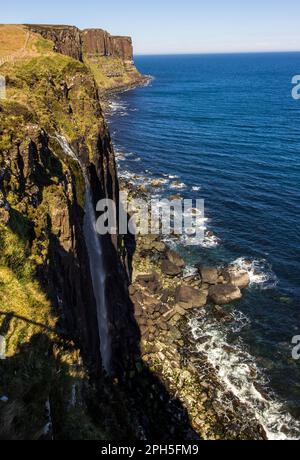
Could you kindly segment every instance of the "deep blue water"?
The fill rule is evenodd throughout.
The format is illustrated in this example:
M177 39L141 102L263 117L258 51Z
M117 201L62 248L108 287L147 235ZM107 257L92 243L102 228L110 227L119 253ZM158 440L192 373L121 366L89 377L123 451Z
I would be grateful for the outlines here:
M300 413L300 362L292 359L292 337L300 334L300 103L291 98L291 80L293 75L300 74L300 53L170 56L136 57L136 64L141 72L156 77L149 86L124 93L117 97L118 108L109 117L114 142L117 150L125 154L125 160L120 162L120 172L125 170L156 175L175 175L188 187L179 191L183 196L204 198L210 228L221 241L217 248L194 247L182 249L190 263L203 262L210 264L229 262L241 257L259 261L270 281L262 285L253 284L246 292L237 308L250 319L250 324L238 333L251 354L264 369L270 381L270 386L297 417ZM201 187L200 191L195 191L194 187Z

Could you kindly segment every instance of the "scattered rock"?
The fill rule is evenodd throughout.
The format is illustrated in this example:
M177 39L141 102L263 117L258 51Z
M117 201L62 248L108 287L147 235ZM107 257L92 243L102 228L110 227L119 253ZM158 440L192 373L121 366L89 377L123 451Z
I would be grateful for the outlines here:
M179 195L171 195L169 198L170 201L179 201L183 198Z
M182 268L176 265L168 260L164 260L161 265L161 269L163 273L164 274L168 276L173 277L180 275L182 272Z
M227 304L235 300L238 300L242 298L242 296L241 292L239 288L231 284L227 284L229 285L221 285L211 286L209 290L209 298L213 303L222 305Z
M176 305L175 310L176 314L180 314L178 315L182 316L186 315L186 310L179 305Z
M218 305L215 305L212 311L213 314L215 318L219 321L227 323L234 321L234 319L232 315L223 309Z
M191 308L203 307L207 301L207 296L206 292L194 287L184 285L177 288L175 296L175 299L178 304L184 308L188 309Z
M160 299L162 303L168 303L169 300L171 296L171 292L168 290L166 289L162 291L161 299Z
M210 285L214 285L218 283L218 271L216 268L208 267L201 267L199 270L202 280L203 283L206 283Z
M160 187L164 184L164 180L162 179L155 179L151 181L151 186L155 188L159 188Z
M167 257L170 262L177 266L181 268L185 268L186 265L185 262L181 256L176 252L172 250L169 250L167 253Z
M160 287L159 279L157 274L155 273L152 273L148 274L138 275L136 279L136 283L140 285L142 287L153 293L157 293L159 291Z
M160 253L164 253L167 249L167 248L164 242L160 241L155 241L152 245L152 249L153 249Z

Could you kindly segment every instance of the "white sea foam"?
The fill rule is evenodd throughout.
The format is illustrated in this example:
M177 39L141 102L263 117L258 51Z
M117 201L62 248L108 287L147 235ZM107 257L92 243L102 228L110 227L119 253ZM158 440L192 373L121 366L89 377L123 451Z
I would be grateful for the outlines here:
M170 184L170 188L173 189L182 189L186 188L186 184L182 182L175 182L177 181L173 182Z
M208 379L212 369L218 380L223 385L226 390L231 392L238 400L248 408L250 415L251 413L263 427L269 440L277 440L300 439L300 422L294 419L268 389L268 383L263 373L258 367L254 359L246 350L241 340L238 344L230 345L228 343L226 334L222 326L215 320L205 315L196 318L190 319L189 325L193 336L197 343L196 347L198 352L203 356L208 364L201 367L201 372L207 375ZM239 327L244 327L249 320L243 314L236 314L235 319L240 320ZM220 404L225 406L229 403L224 396L224 391L220 393ZM207 338L203 344L199 339L203 337Z
M197 268L193 266L187 265L184 270L183 273L183 278L188 278L197 276L198 272L198 270Z
M167 174L163 174L163 176L169 178L171 180L179 179L178 178L178 176L176 175Z
M201 187L199 186L193 186L192 189L192 191L196 192L201 190Z
M250 279L250 283L257 285L264 290L269 289L273 289L278 283L278 279L275 273L273 272L272 267L265 259L256 259L252 260L241 257L232 262L230 265L239 269L247 271L249 275Z

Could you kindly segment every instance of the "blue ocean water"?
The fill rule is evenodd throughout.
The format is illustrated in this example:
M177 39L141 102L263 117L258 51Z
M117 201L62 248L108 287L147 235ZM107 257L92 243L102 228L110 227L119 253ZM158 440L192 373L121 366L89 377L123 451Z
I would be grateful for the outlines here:
M244 326L237 331L227 331L227 339L233 343L240 342L263 371L270 389L295 418L300 418L300 362L292 359L292 338L300 333L300 102L291 98L292 77L300 73L300 53L272 53L266 54L166 56L145 56L136 58L136 65L142 73L152 75L154 79L149 86L130 91L116 97L109 118L114 144L120 155L119 167L121 173L131 172L153 177L171 177L161 193L169 195L175 191L169 188L174 175L186 186L175 192L189 198L204 198L209 229L219 238L219 245L180 248L190 264L201 263L216 265L236 261L243 266L248 258L253 265L252 276L253 282L241 301L233 307L244 320Z

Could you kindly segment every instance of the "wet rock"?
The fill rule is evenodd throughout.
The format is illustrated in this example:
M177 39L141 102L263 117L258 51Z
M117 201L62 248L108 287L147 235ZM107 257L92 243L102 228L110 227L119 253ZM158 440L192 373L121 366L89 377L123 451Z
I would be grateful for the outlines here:
M218 283L218 271L216 268L208 267L201 267L199 270L202 280L202 282L210 285L214 285Z
M177 303L182 307L186 309L193 308L202 307L206 304L207 300L207 296L206 292L194 287L184 285L176 288L175 298Z
M229 285L221 285L211 286L209 290L209 298L213 303L221 305L227 304L235 300L238 300L242 298L242 296L241 292L239 288L231 284L227 284Z
M173 263L168 260L164 260L161 265L161 269L163 273L164 274L168 276L173 277L180 275L182 272L182 268L179 267Z
M181 256L176 252L172 250L169 250L167 253L167 257L170 262L177 266L181 268L185 268L186 265L185 262Z
M160 187L164 184L164 180L162 179L155 179L151 181L151 186L155 188L159 188Z
M183 198L179 195L171 195L169 198L170 201L179 201Z
M223 275L226 281L235 286L241 289L243 289L249 286L250 282L250 278L248 272L244 270L240 270L236 268L232 267L225 270Z
M218 305L217 305L213 308L212 312L215 318L219 321L229 323L234 321L234 320L233 316Z

